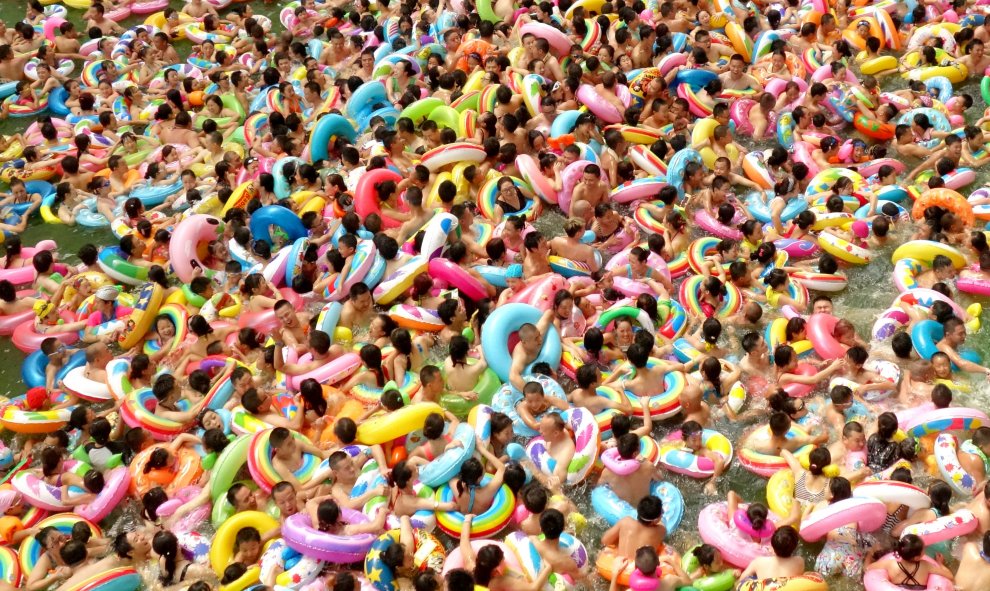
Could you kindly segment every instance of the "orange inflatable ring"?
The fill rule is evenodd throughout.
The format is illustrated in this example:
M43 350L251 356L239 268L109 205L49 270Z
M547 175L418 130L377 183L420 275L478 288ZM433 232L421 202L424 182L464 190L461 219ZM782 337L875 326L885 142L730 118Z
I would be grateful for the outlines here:
M463 55L456 64L456 68L465 72L469 72L468 63L468 56L472 53L480 54L483 68L485 59L492 50L492 45L481 39L475 39L461 44L458 49Z
M858 25L860 21L865 21L869 23L870 35L882 40L884 39L884 34L878 21L873 16L859 16L852 20L852 24L842 31L842 38L860 51L866 50L866 39L861 36L857 31Z
M911 212L914 220L921 220L926 209L933 206L938 206L952 212L961 218L966 226L974 226L975 218L972 207L961 194L953 190L945 188L927 189L915 202Z
M161 486L170 497L183 488L196 483L199 479L203 471L199 455L191 447L182 447L177 451L174 465L170 468L153 469L146 472L145 467L152 453L159 448L167 448L167 444L157 444L144 449L135 456L129 468L132 477L130 487L132 495L138 498L153 488Z
M853 122L855 129L867 137L880 141L887 141L893 139L895 134L895 125L888 123L883 123L875 119L870 119L861 113L856 115Z

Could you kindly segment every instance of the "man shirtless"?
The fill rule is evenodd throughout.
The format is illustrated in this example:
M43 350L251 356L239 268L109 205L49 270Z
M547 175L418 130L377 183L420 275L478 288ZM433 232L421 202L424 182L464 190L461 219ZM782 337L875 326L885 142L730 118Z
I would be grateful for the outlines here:
M523 252L524 256L523 264L524 276L528 279L530 279L551 273L548 257L550 249L547 241L540 232L534 230L525 235L523 240L524 248Z
M373 497L385 494L385 486L369 487L365 493L357 496L352 496L352 491L359 475L360 468L367 456L362 451L358 457L351 457L348 452L339 450L332 453L327 460L333 475L333 482L330 493L339 506L359 510ZM380 450L380 446L372 446L376 448ZM368 447L369 452L373 449Z
M175 116L174 126L170 129L162 129L160 132L160 139L163 144L187 145L191 148L201 148L201 143L199 139L199 134L192 129L192 119L188 112L182 111Z
M571 218L582 219L587 225L592 220L595 207L601 202L606 201L609 193L609 186L602 179L601 168L596 164L587 164L584 169L581 180L574 188L568 214Z
M218 16L215 8L203 0L189 0L182 9L182 12L195 19L200 19L208 14L211 14L216 17Z
M946 354L953 363L963 371L978 373L982 373L990 377L990 368L988 368L963 358L960 354L958 350L966 341L966 330L963 321L954 317L947 320L944 324L944 338L935 346L942 352Z
M84 58L79 53L81 46L79 39L80 36L73 23L69 22L63 22L59 27L59 35L55 36L54 42L56 53L56 57L60 58L79 59Z
M721 74L719 77L723 85L723 90L746 90L752 88L759 92L763 90L763 85L752 76L746 73L746 63L743 57L739 54L734 54L730 59L728 71Z
M959 462L964 471L972 476L977 483L984 481L990 473L990 427L983 426L976 429L973 433L972 438L962 443L958 452Z
M530 323L523 324L518 331L519 341L513 349L508 379L512 386L521 391L527 386L522 377L523 373L529 365L536 361L543 347L543 340L548 333L553 319L553 309L545 311L535 326Z
M660 469L651 463L639 457L640 441L638 435L628 433L619 438L617 449L622 460L630 460L638 462L638 466L635 471L627 475L620 475L613 472L606 466L601 475L598 483L609 486L616 495L631 505L637 505L645 497L650 495L652 482L661 478Z
M349 328L353 331L356 327L364 329L368 327L372 318L375 314L371 292L367 285L361 281L351 286L348 301L344 303L341 313L339 325Z
M27 57L15 57L13 49L9 44L0 45L0 80L11 81L27 80L24 68L29 58Z
M799 541L797 531L792 526L784 526L776 530L771 539L771 543L775 556L769 557L756 557L737 579L741 582L754 577L759 580L772 578L793 577L802 575L805 569L804 558L800 556L793 556Z
M599 269L600 256L592 246L581 242L580 238L585 233L585 225L582 220L575 218L570 218L564 224L565 235L554 238L549 241L550 250L555 254L586 265L589 270L593 272Z
M105 8L100 2L95 2L82 17L86 20L87 30L94 27L99 28L104 35L109 35L114 34L119 35L125 31L119 24L105 17Z
M293 437L291 431L286 428L278 427L272 431L269 440L274 452L272 462L275 471L282 481L290 482L299 490L308 490L321 484L324 479L318 474L314 474L306 483L300 483L295 476L295 472L300 469L304 461L303 454L308 453L323 459L327 453L307 441L300 441Z
M564 516L558 509L547 509L540 518L540 526L543 536L529 536L532 542L543 560L549 563L555 574L568 575L577 580L583 579L586 575L586 569L579 568L567 549L560 546L560 537L564 531L566 521Z
M698 361L693 361L688 364L672 363L659 361L648 367L652 347L643 342L634 342L627 350L627 360L632 367L626 365L623 370L617 371L606 381L605 386L617 381L620 390L628 390L638 396L651 395L665 390L664 379L667 373L671 371L688 371L688 366L692 366ZM623 377L635 372L635 377L628 379Z
M308 351L308 314L296 312L289 300L280 300L274 304L274 314L279 323L278 335L285 344L296 349L300 353Z
M990 552L990 531L982 536L982 542L971 541L964 544L961 553L960 563L954 581L956 591L980 591L990 588Z
M516 410L524 424L534 430L541 431L541 421L537 418L544 415L553 408L562 411L569 409L567 402L554 396L547 397L540 382L528 382L522 389L524 398L516 404Z
M89 379L100 383L104 383L107 377L106 370L106 364L114 358L106 343L101 341L93 344L86 348L86 363L84 372L84 376Z
M642 498L637 504L637 514L636 518L626 516L621 519L601 536L602 547L610 548L619 556L631 559L635 558L636 551L643 546L651 547L660 551L663 547L666 530L661 521L663 509L661 500L655 496L649 495Z
M566 482L569 466L574 456L575 450L574 440L570 437L565 429L565 423L558 413L549 413L543 415L539 422L539 431L544 440L548 453L553 460L552 467L552 475L548 484L549 489L556 490Z
M990 56L985 55L985 46L984 42L978 39L974 39L970 44L967 50L967 54L957 60L961 64L965 65L968 70L968 77L982 77L983 73L990 64Z
M450 297L441 302L437 309L437 313L444 325L438 336L441 343L450 343L454 337L462 335L463 330L468 324L468 320L466 308L460 298Z

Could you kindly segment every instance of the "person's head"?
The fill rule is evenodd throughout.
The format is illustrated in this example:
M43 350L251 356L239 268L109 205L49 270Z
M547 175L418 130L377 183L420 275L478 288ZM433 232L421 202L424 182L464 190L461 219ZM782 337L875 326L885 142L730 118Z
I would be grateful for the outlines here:
M920 562L924 555L925 544L921 538L914 534L905 534L897 542L895 546L895 550L898 556L903 560L910 562Z
M781 527L776 530L771 538L771 546L775 554L779 558L788 558L792 556L798 547L799 539L797 531L790 525Z
M771 413L769 420L769 427L773 436L778 437L785 437L791 426L792 421L786 413L778 411Z
M896 415L891 412L884 412L877 417L877 435L885 440L891 440L897 432L898 426L898 421Z
M647 495L640 500L637 504L637 521L645 525L656 525L661 521L663 514L663 507L662 500L658 497L654 495Z
M271 497L283 517L290 516L298 512L298 506L295 487L290 482L282 481L273 486Z
M85 544L76 540L69 540L59 549L59 555L64 563L70 567L74 567L81 566L86 560L88 556L87 548Z
M825 469L831 462L831 455L827 447L818 447L813 449L809 455L809 471L814 475L822 475Z
M840 501L848 499L852 497L852 488L849 480L841 476L837 476L829 481L828 495L830 503L834 503Z
M547 540L558 540L563 532L565 525L565 520L564 516L559 510L551 508L543 512L540 516L539 523L541 531Z

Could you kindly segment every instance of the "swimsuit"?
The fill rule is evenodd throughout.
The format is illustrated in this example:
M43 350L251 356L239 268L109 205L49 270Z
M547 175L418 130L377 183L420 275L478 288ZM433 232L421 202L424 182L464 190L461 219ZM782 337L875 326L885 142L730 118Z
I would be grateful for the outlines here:
M982 450L972 443L972 440L965 440L960 446L960 450L966 453L978 456L982 460L985 472L985 474L990 474L990 459Z
M806 480L809 472L802 472L801 476L796 480L794 488L794 498L807 504L817 504L823 502L826 498L826 493L824 487L820 492L812 493L807 487Z
M496 206L500 206L504 215L514 214L522 211L522 206L518 207L507 203L500 198L496 200Z
M891 530L902 520L898 517L898 513L903 509L908 507L905 505L901 504L891 513L887 515L883 524L880 529L880 531L890 534Z
M927 589L927 584L922 584L916 579L916 575L920 569L921 563L914 563L915 567L913 571L909 572L905 567L902 562L898 561L897 565L899 569L905 576L904 581L896 586L909 590L920 591Z

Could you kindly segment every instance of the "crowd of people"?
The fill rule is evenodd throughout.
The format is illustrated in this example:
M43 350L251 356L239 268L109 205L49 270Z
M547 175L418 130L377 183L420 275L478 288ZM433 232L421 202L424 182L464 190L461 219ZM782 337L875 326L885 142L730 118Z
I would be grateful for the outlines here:
M75 0L63 4L28 0L24 20L0 30L0 117L25 123L0 141L0 220L5 256L0 264L0 333L25 354L22 386L0 405L5 444L0 450L0 590L129 591L137 589L354 591L608 588L638 591L818 591L828 589L980 591L990 585L990 421L980 402L990 365L966 340L980 331L981 298L990 297L990 191L976 183L990 159L990 58L984 6L967 0L609 1L460 0L257 3ZM892 301L863 327L845 289ZM68 227L93 239L72 253L57 243ZM46 239L29 246L21 234L42 224Z

